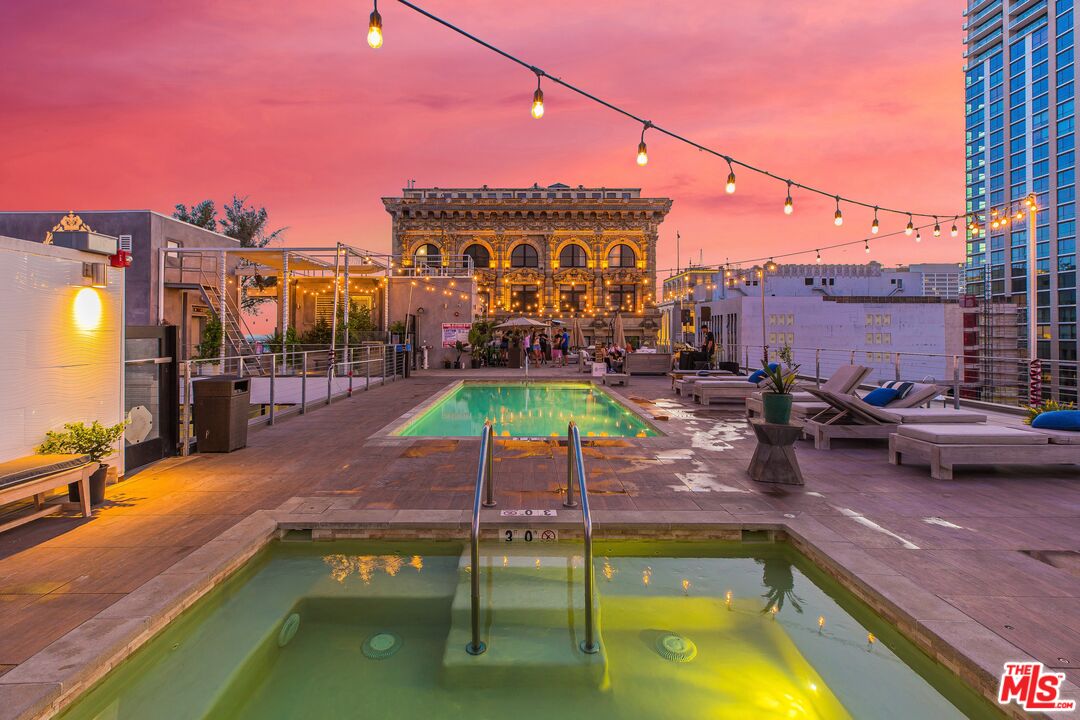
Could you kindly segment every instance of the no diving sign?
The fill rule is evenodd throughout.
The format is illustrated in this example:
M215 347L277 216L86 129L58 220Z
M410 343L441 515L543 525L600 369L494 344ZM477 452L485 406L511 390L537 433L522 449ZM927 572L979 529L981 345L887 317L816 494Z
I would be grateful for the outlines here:
M558 531L554 529L534 529L506 528L499 531L500 535L504 542L523 542L527 543L536 542L558 542Z

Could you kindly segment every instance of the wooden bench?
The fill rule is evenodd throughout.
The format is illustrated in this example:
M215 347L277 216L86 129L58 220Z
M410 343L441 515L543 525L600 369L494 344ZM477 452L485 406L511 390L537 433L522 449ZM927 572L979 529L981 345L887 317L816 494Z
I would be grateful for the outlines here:
M89 455L56 454L52 455L34 455L0 463L0 505L34 497L35 511L0 525L0 532L13 528L44 516L58 512L61 508L60 504L45 505L44 493L74 483L78 483L80 500L79 504L83 517L91 517L89 482L89 477L98 464L91 462Z

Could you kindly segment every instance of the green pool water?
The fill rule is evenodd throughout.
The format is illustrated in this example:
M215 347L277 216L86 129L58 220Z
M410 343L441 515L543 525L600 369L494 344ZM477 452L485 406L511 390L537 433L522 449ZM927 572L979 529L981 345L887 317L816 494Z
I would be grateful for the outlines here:
M627 542L596 543L597 613L601 653L587 656L577 647L584 633L581 544L484 544L481 562L483 656L468 655L470 569L464 547L454 543L276 543L176 620L62 714L68 720L367 718L512 718L516 720L654 718L998 718L996 711L785 545Z
M609 394L591 383L473 383L465 382L438 401L396 433L403 436L472 437L479 436L485 420L493 420L496 435L502 437L539 437L566 436L568 421L573 420L577 424L583 437L644 437L657 435L656 431L636 413L622 404Z

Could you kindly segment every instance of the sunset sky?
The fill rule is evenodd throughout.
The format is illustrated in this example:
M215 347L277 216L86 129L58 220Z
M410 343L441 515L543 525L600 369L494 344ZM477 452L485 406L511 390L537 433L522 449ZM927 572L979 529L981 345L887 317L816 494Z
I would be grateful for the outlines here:
M863 238L871 213L849 209L842 228L833 227L831 201L796 194L794 215L783 215L784 184L741 173L736 195L724 195L724 162L652 133L649 165L634 164L640 125L547 84L545 118L536 122L529 115L534 76L391 0L382 0L385 44L376 52L365 41L371 3L345 0L176 1L84 0L18 0L0 4L0 87L4 87L0 127L0 210L153 209L170 214L175 203L244 195L269 208L273 224L290 226L286 243L297 245L348 243L383 252L390 249L390 220L378 198L399 193L410 178L420 186L513 186L555 183L640 187L646 195L672 197L675 206L662 227L658 267L674 265L676 229L682 234L682 258L715 263ZM818 0L644 2L639 0L512 2L505 0L420 0L420 4L547 71L725 153L812 185L875 203L929 212L963 212L963 0ZM869 257L887 263L962 260L964 240L946 234L939 238L880 240ZM823 254L826 262L865 262L862 246ZM882 216L883 232L901 229L906 219Z

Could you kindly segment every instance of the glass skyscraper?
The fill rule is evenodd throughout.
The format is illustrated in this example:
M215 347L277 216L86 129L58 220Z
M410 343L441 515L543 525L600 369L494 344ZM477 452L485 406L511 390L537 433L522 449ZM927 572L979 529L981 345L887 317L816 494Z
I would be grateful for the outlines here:
M966 11L966 210L980 215L977 230L968 229L965 270L966 293L989 301L1011 299L1017 306L1019 357L1028 357L1029 217L1018 220L1015 214L1032 193L1038 198L1035 225L1036 323L1037 355L1043 361L1045 394L1076 400L1077 319L1076 306L1076 197L1074 85L1075 73L1074 0L971 0ZM993 221L1012 209L1009 223L993 227ZM986 343L986 352L993 352L993 345Z

